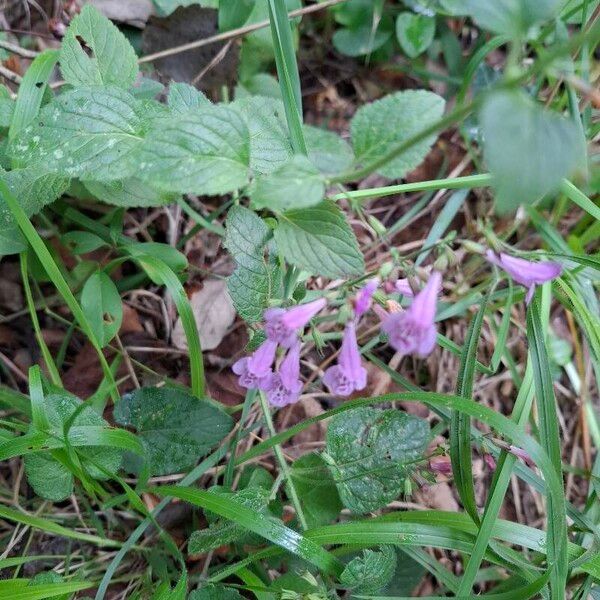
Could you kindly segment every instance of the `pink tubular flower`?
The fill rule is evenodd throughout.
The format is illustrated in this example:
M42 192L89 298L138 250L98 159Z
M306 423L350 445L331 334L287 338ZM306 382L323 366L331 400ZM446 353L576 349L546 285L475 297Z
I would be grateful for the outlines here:
M267 309L264 314L265 322L265 332L268 339L281 345L286 348L290 348L295 342L297 338L298 332L302 330L315 315L325 307L326 303L326 299L322 298L315 301L293 307L288 309L276 308Z
M289 350L286 356L280 366L279 371L274 374L267 390L267 397L271 405L278 407L283 407L298 401L303 385L300 379L300 342L297 340Z
M354 390L359 391L365 388L367 379L367 371L362 365L360 351L357 343L355 327L355 322L351 319L346 325L337 364L326 369L323 379L323 383L327 386L331 393L342 396L349 396Z
M408 279L399 279L396 281L394 286L396 291L402 295L410 298L414 297L414 293L409 283Z
M375 278L366 283L357 294L354 301L354 310L356 317L359 317L368 311L372 303L372 298L380 283L379 279Z
M535 286L552 280L560 275L562 271L562 266L558 263L546 261L544 262L533 262L502 253L498 256L491 250L486 251L486 257L488 261L503 269L508 275L518 283L528 288L526 299L526 303L529 304L535 291Z
M437 296L441 288L441 273L433 271L426 286L415 296L411 305L406 311L389 314L382 325L382 330L388 334L390 343L392 347L403 354L416 353L419 357L424 357L431 353L435 345L436 339L436 326L434 321L437 303Z
M277 343L266 339L251 356L242 358L235 363L232 367L233 372L239 376L238 384L248 389L268 389L270 385L273 376L272 367L277 347Z

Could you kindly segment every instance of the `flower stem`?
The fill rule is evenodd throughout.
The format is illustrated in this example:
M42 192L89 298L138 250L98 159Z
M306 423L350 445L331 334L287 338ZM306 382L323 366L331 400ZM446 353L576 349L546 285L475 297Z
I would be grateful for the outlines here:
M280 444L274 444L273 449L276 457L286 481L287 492L294 508L303 531L307 529L308 525L301 506L298 495L292 480L290 471L285 459ZM260 391L260 400L261 406L270 435L275 436L276 434L268 403L264 393Z

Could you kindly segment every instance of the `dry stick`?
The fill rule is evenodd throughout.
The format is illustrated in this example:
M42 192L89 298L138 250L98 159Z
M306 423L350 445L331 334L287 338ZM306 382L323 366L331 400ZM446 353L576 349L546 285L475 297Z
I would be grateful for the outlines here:
M22 83L22 77L16 73L5 67L0 64L0 75L9 81L18 84Z
M225 32L206 38L147 55L139 59L138 63L144 63L153 61L162 58L185 52L218 42L225 41L251 33L258 30L269 26L270 20L265 20ZM287 17L292 18L312 13L344 2L347 0L327 0L323 2L289 12Z
M4 40L0 40L0 48L4 49L14 54L24 58L29 58L33 59L39 55L39 52L25 49L16 44L13 44L9 42Z

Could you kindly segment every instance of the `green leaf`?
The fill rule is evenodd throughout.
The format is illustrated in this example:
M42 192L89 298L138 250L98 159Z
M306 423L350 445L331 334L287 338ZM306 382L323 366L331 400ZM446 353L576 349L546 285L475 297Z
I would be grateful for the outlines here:
M493 2L477 0L465 0L461 12L469 14L481 27L495 32L513 37L519 37L527 33L530 27L538 23L544 22L554 18L560 12L565 0L537 0L533 2L526 0L494 0Z
M35 586L50 584L56 584L63 583L64 580L62 576L57 573L53 571L47 571L38 573L31 579L29 581L27 585L28 587ZM71 597L71 593L67 593L59 596L55 596L56 600L69 600Z
M221 585L209 585L201 589L192 591L188 596L188 600L243 600L243 598L238 591Z
M326 464L320 455L314 453L305 455L294 461L291 470L291 476L302 505L305 517L310 528L328 524L337 518L342 508L342 504L333 478Z
M253 543L260 544L260 538L256 539L254 534L249 535L245 529L235 522L224 519L220 519L213 514L206 512L206 517L210 524L207 528L193 532L188 542L188 553L193 554L206 553L222 546L237 542L244 544ZM234 492L217 488L211 488L212 492L220 494L243 506L261 514L269 515L268 506L270 494L270 489L255 487Z
M236 101L251 96L257 96L266 97L282 101L281 91L277 79L266 73L257 73L243 80L236 86L235 93Z
M311 273L334 278L364 273L364 260L360 252L356 238L340 209L332 202L326 201L312 208L289 211L279 216L279 223L274 233L279 250L288 262L302 268Z
M397 559L396 553L393 546L385 545L380 547L380 551L375 551L368 549L363 550L362 555L355 558L350 561L342 573L340 579L341 584L356 593L365 594L375 593L383 587L390 583L395 574Z
M434 39L435 33L435 18L410 12L403 12L398 15L396 22L396 34L399 42L403 50L409 57L414 58L418 56L428 49Z
M0 128L7 128L10 126L15 106L15 102L10 96L6 87L1 85L0 90Z
M178 194L167 192L157 190L143 181L135 177L131 177L121 180L107 182L89 181L84 181L83 183L86 189L98 199L109 204L126 208L162 206L173 202L177 199Z
M219 5L219 13L218 17L219 31L223 32L242 27L246 22L253 10L256 0L220 0Z
M138 73L137 57L126 37L105 17L92 5L86 4L78 15L72 20L63 40L59 59L62 74L66 82L75 86L110 85L126 88L132 86Z
M275 212L280 212L292 209L308 208L320 203L323 199L325 191L325 185L323 176L307 157L300 155L295 155L285 163L270 173L258 177L253 183L250 190L250 196L254 207L258 209L267 208Z
M148 133L145 141L136 154L136 161L139 165L140 177L155 187L166 191L214 195L231 192L244 186L248 182L250 143L248 129L238 112L229 107L212 105L199 112L189 112L158 120Z
M346 170L350 167L354 160L354 155L352 149L348 143L335 133L321 128L305 125L304 128L304 134L309 158L316 167L325 175L336 174Z
M250 136L250 166L253 171L262 174L272 172L287 161L293 154L287 126L284 115L283 103L279 100L262 97L247 97L236 100L231 106L241 114L247 125Z
M444 110L444 100L439 96L426 90L397 92L360 108L356 113L351 123L352 141L357 160L362 163L367 163L387 153L394 147L420 132L433 122L440 119ZM420 164L427 154L431 146L435 140L435 136L429 136L377 171L387 178L400 178Z
M529 204L558 189L563 178L570 176L577 168L585 164L585 141L578 126L573 122L539 106L523 93L514 91L503 91L495 93L487 99L480 113L480 119L484 141L485 159L494 177L497 208L501 213L516 209L520 203Z
M120 329L123 315L121 298L114 282L106 273L100 271L91 275L83 286L81 297L81 307L100 345L104 347L113 339Z
M138 259L152 257L161 261L169 268L176 273L182 272L187 268L188 264L187 257L175 248L165 243L153 242L144 242L142 243L136 242L127 244L123 246L124 250L131 256Z
M421 458L429 441L429 427L427 421L402 412L365 407L336 416L329 424L326 439L326 458L335 480L344 506L353 512L361 514L379 509L398 497L403 488L404 481L410 470L410 463Z
M228 213L226 224L226 230L225 245L237 263L237 268L228 280L229 292L235 307L239 314L248 322L256 322L261 320L263 312L268 306L272 288L272 269L267 265L264 255L264 248L270 236L270 230L261 218L249 209L239 206L233 206Z
M139 167L127 160L135 148L140 144L143 127L139 112L143 106L128 93L115 87L89 87L65 92L43 107L36 121L19 133L9 146L9 152L15 158L29 164L35 164L39 169L71 177L98 180L114 180L126 178Z
M53 458L48 451L29 453L24 458L25 470L28 481L37 495L52 501L62 501L73 492L73 475L64 465ZM51 427L59 437L63 437L63 428L77 410L78 414L72 421L72 431L75 427L78 437L84 437L86 428L108 427L108 423L89 406L81 408L81 400L65 391L46 394L44 401L47 417ZM121 466L121 451L113 447L93 445L86 445L85 450L86 458L81 458L82 465L92 478L99 479L107 479L104 470L114 474Z
M168 104L174 113L183 113L212 105L205 95L198 89L186 83L178 82L171 82L168 95Z
M374 29L373 24L369 22L354 28L340 28L334 33L332 41L335 48L341 53L347 56L356 57L371 54L383 46L392 36L392 31L390 27L381 26Z
M0 175L10 190L19 200L20 206L28 217L38 213L43 207L54 201L66 191L69 181L59 176L45 174L34 168L16 169L6 173L0 167ZM0 256L20 252L25 249L26 245L12 214L4 199L0 197Z
M122 425L134 427L146 449L151 473L155 475L163 475L180 471L191 465L198 459L207 454L209 450L223 439L232 428L232 419L214 405L206 400L197 398L180 389L165 387L158 388L146 387L125 395L115 407L114 416L116 421ZM134 469L139 465L133 464Z
M581 569L586 572L593 576L595 579L600 581L600 555L595 555L597 556L593 558L580 566Z

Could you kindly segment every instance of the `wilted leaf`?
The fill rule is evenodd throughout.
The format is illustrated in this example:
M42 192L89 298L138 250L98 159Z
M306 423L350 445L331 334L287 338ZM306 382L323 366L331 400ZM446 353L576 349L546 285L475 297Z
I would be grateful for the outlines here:
M223 280L206 280L202 288L191 295L190 302L195 318L200 340L201 346L204 351L214 349L219 345L235 319L236 312L227 289L227 282ZM172 336L173 345L178 348L187 349L187 340L181 319L179 318L175 325Z

